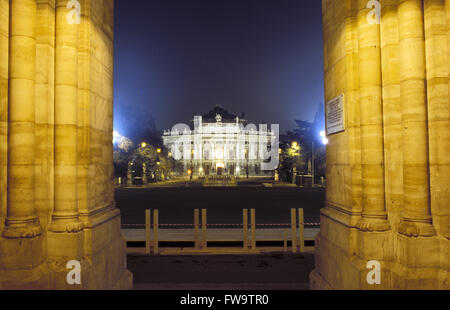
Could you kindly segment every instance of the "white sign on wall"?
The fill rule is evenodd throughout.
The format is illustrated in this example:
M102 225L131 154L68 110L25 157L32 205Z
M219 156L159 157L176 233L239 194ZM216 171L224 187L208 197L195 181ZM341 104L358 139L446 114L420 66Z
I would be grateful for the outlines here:
M345 130L344 113L344 94L341 95L327 102L326 107L326 115L327 135L344 131Z

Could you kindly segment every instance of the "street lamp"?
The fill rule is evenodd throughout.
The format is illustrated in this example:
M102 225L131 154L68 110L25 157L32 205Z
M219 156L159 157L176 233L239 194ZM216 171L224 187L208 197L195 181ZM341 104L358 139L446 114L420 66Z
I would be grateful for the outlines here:
M314 139L312 142L312 187L316 186L315 185L314 174ZM324 131L320 131L320 137L322 137L322 143L323 145L327 145L329 141L326 137L326 132Z
M248 180L249 177L249 158L247 149L244 150L244 151L246 159L246 176Z
M297 155L297 150L299 149L299 145L298 142L294 141L291 145L292 149L294 149L294 156L299 156L300 154ZM297 167L293 166L295 167L292 167L292 184L295 184L296 182L296 178L297 170L296 172Z
M147 144L146 142L142 142L141 145L142 148L144 148L148 145Z
M193 168L194 170L193 163L193 157L195 153L195 150L191 150L191 169L188 171L191 171L190 176L190 180L194 179L193 178Z
M161 153L161 149L159 147L157 150L157 153Z
M320 135L322 138L322 143L325 145L327 145L329 141L326 137L326 135L325 131L321 131L320 134Z

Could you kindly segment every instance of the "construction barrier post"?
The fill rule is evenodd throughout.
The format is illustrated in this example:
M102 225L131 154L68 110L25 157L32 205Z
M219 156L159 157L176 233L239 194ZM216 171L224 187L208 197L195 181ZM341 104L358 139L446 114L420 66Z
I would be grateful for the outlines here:
M145 223L146 241L145 245L146 249L146 254L148 255L150 254L151 240L151 211L150 209L146 209L145 212Z
M159 214L158 209L155 209L153 214L154 215L153 220L153 224L154 242L153 250L154 248L154 254L158 254L159 250L159 245L158 234L159 226L158 228L159 222Z
M202 248L205 249L207 248L207 211L206 209L202 209Z
M300 253L304 252L304 212L303 208L299 208L301 209L298 209L299 215L299 233Z
M200 246L199 233L199 209L195 209L194 212L194 243L195 249L199 249L201 245Z
M252 238L251 242L251 246L252 250L255 250L256 248L256 225L255 214L255 210L253 207L251 210L251 238Z
M297 252L296 239L297 241L296 222L296 211L293 207L291 210L291 241L292 253L296 253Z
M243 209L243 248L246 250L248 250L248 209Z

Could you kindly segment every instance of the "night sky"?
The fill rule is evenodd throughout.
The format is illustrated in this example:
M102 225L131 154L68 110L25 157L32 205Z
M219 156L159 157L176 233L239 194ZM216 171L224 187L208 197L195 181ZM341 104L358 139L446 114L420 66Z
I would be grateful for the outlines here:
M294 119L312 120L319 104L324 101L323 86L323 64L321 10L321 0L115 0L115 11L114 128L123 135L128 136L150 124L154 118L158 130L169 129L176 123L188 123L194 114L205 114L217 104L239 116L244 111L247 119L255 123L264 122L280 124L281 132L295 127Z

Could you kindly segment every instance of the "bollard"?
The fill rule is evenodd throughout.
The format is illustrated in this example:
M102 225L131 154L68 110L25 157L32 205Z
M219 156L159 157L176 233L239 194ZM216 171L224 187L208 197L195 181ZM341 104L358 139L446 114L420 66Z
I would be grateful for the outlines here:
M299 208L298 210L299 216L299 237L300 253L304 252L304 212L303 208Z
M297 252L296 239L297 241L296 224L296 211L293 207L291 210L291 233L292 233L291 237L291 241L292 253L296 253Z
M150 209L146 209L145 212L145 223L146 241L145 245L146 249L146 254L148 255L150 254L151 240L151 218L150 213L151 215L151 211Z
M243 248L246 250L248 250L248 209L243 209Z
M200 248L199 231L199 209L195 209L194 212L194 243L195 249L199 249Z
M153 215L154 215L153 220L154 243L154 250L154 254L158 254L159 250L158 231L159 220L158 215L159 214L158 209L155 209Z
M252 250L255 250L256 248L256 226L255 213L255 209L252 208L251 211L251 246Z
M202 248L205 249L207 248L207 214L206 209L202 209Z

